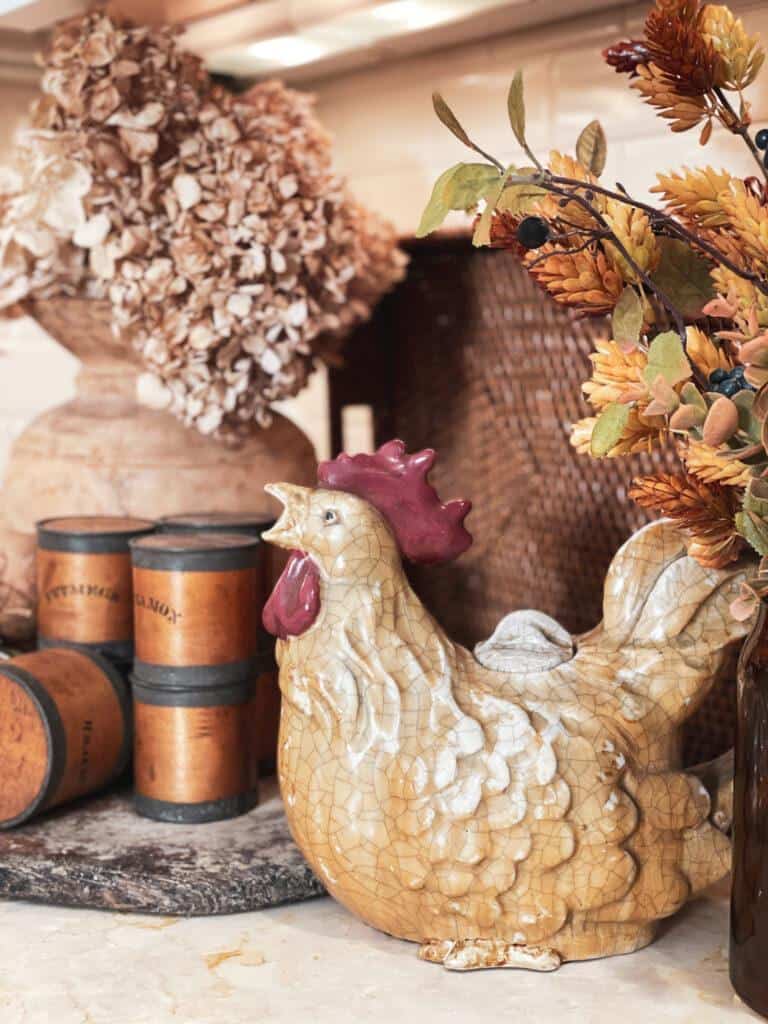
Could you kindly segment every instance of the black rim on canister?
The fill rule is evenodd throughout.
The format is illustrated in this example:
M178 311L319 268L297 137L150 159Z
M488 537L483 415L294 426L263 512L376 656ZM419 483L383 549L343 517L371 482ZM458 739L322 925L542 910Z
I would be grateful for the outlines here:
M205 512L192 512L161 518L158 522L158 529L163 533L242 533L258 538L275 524L275 520L247 513Z
M258 566L260 542L258 538L236 533L188 533L160 533L131 540L129 545L134 568L163 571L214 572L253 568Z
M72 553L124 553L129 551L129 543L132 539L153 534L156 529L155 521L130 517L90 516L64 516L44 519L36 524L38 546L45 550ZM131 519L136 525L128 529L77 529L74 524L87 522L107 524L111 520Z

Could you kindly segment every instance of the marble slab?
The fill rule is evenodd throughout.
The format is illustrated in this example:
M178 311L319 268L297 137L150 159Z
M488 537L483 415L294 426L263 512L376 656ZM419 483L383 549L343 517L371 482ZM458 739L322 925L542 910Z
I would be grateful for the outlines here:
M738 1002L728 982L728 918L727 886L689 906L665 923L656 943L629 956L566 965L551 975L509 970L457 974L418 960L415 946L373 931L327 897L242 915L201 918L150 917L0 902L0 1021L4 1024L410 1024L728 1024L753 1024L760 1020Z
M168 916L202 916L243 912L300 900L322 894L323 890L291 840L276 785L265 784L261 804L248 814L228 821L199 825L171 825L140 818L133 810L129 791L122 791L62 808L12 831L0 833L0 897L73 907L140 912Z

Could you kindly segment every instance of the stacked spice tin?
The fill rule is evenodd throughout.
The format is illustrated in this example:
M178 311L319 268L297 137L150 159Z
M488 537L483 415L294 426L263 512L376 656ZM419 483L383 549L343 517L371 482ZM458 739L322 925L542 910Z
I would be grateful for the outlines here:
M156 527L151 520L112 516L55 517L37 525L38 648L69 647L106 656L127 672L133 657L133 613L130 540L153 533Z
M132 540L135 642L133 681L135 725L135 801L138 812L146 816L171 822L207 822L242 814L257 803L258 758L249 736L252 725L251 705L259 659L259 617L263 600L259 539L245 534L217 532L160 533Z
M280 713L280 695L277 666L274 655L274 640L261 626L261 612L263 603L274 587L285 565L287 553L269 544L260 547L260 562L261 598L258 611L260 635L251 707L252 724L250 733L260 774L269 775L275 772ZM225 533L238 532L258 539L274 525L274 520L255 515L215 512L211 513L191 513L167 517L158 521L159 531L178 533L198 533L202 532Z

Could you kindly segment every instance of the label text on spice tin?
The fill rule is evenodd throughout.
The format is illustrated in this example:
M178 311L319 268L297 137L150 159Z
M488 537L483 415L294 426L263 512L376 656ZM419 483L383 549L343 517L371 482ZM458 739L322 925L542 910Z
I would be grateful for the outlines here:
M76 596L102 599L115 603L120 601L120 594L111 587L90 583L80 583L78 584L60 584L50 588L45 593L45 598L49 603Z
M136 606L158 615L164 618L172 624L176 624L182 617L182 613L157 598L136 593L134 596Z

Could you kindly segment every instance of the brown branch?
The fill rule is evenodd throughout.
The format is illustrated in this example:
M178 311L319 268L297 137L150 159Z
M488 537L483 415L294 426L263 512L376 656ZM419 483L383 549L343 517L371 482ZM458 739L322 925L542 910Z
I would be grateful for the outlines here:
M715 87L714 92L726 112L726 119L720 118L732 133L741 136L760 168L762 174L768 181L768 170L764 164L761 155L749 133L748 127L737 114L730 102L720 87Z
M662 225L671 233L709 255L713 260L743 279L753 283L762 292L768 295L768 281L753 272L742 269L726 256L715 246L691 232L668 214L642 201L633 199L624 193L612 190L599 185L545 172L544 175L528 176L510 175L506 182L513 184L536 184L548 191L556 191L549 188L549 183L592 192L614 199L626 205L630 205L647 213L654 226Z
M568 256L583 251L598 241L598 239L605 237L602 232L598 233L597 232L576 248L556 250L550 250L538 256L533 260L529 262L525 262L524 265L528 271L553 256Z
M684 347L686 343L686 330L684 317L678 308L665 292L653 281L648 273L641 268L599 211L594 208L586 198L569 192L565 189L549 185L554 177L548 177L545 187L554 194L567 198L582 207L596 222L610 241L614 245L636 275L664 306L672 317Z

